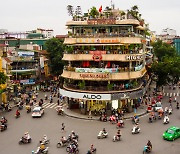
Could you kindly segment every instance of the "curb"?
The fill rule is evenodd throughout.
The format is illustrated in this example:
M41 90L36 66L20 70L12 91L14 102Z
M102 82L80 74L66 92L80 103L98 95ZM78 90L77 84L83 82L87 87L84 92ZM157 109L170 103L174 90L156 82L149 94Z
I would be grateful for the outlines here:
M64 113L67 117L76 118L74 119L88 120L94 120L99 121L99 118L90 118L80 117L68 114L64 111ZM146 110L145 112L144 112L136 115L140 117L147 114ZM129 117L124 117L125 120L131 119L133 117L131 116Z

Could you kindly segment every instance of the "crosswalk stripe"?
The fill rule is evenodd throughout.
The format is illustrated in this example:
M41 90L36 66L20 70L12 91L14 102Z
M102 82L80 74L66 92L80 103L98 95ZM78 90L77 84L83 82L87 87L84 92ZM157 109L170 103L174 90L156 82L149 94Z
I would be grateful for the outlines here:
M165 94L167 93L163 93L163 96L167 95Z
M179 93L177 93L177 96L179 96Z
M57 104L55 104L50 107L50 108L54 108Z
M48 103L50 104L45 107L48 108L54 104L50 103Z
M167 97L169 94L170 93L167 93Z
M172 97L172 93L170 93L170 97Z
M174 93L174 96L176 96L176 93Z
M50 103L47 103L42 106L45 107L49 106Z

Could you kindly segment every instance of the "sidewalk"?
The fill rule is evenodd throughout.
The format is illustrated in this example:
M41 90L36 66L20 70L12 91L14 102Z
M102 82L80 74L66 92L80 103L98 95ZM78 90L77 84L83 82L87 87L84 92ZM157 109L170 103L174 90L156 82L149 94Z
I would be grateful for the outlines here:
M72 110L68 109L65 107L64 108L64 112L66 116L73 118L87 120L99 120L99 116L92 116L92 118L88 118L89 115L85 115L80 113L78 113L76 109ZM142 116L146 114L147 113L146 111L146 107L142 108L143 107L139 107L137 110L136 115L138 116ZM125 113L124 115L124 119L129 119L134 116L135 113L133 112L131 113Z

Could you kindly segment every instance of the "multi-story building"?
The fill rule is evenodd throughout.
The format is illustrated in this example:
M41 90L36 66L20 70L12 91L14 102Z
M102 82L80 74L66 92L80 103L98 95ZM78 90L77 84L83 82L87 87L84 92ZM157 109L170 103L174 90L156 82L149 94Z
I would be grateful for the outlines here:
M109 111L113 108L127 111L128 112L132 112L134 107L139 106L139 101L143 95L147 83L149 78L145 66L146 44L146 39L145 32L146 28L145 24L141 21L134 18L127 13L120 15L113 16L113 12L117 12L112 10L111 16L105 17L103 13L101 15L94 18L81 18L81 20L75 20L69 21L65 24L71 31L69 33L69 37L65 38L64 44L66 44L67 48L64 54L63 60L67 61L68 65L64 67L63 73L61 75L64 79L64 84L62 89L60 89L60 93L64 96L69 105L69 108L79 108L83 114L90 110L93 111L98 111L102 109Z

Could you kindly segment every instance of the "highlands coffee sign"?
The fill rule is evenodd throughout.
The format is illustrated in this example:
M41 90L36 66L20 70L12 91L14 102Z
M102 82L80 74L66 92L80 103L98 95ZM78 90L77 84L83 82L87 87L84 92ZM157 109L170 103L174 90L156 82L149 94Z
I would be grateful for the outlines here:
M78 99L93 100L111 100L111 94L100 94L92 93L94 94L88 93L81 93L69 91L62 89L60 89L60 94L65 97Z
M129 61L142 60L143 59L143 55L128 55L124 58Z
M92 73L85 73L87 74L81 73L80 76L82 78L101 78L102 79L109 78L109 74L107 72L106 74L104 73L100 74L102 73L98 74Z

